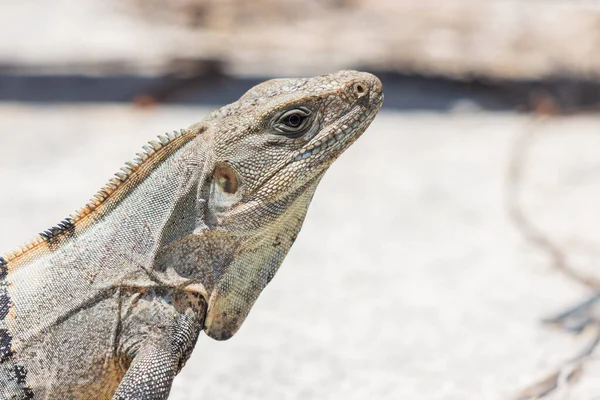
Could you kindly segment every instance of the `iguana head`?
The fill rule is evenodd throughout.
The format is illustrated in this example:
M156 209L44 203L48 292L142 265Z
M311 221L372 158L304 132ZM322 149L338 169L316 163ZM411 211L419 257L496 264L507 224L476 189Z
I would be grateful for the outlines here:
M331 163L362 134L374 118L383 101L381 81L371 74L353 71L342 71L337 73L308 79L280 79L267 81L251 89L238 101L212 113L206 121L215 133L214 142L215 168L211 178L210 192L204 217L209 230L225 231L234 236L238 245L229 265L215 274L215 287L210 296L205 326L206 333L213 338L221 340L228 339L238 330L261 291L272 278L296 238L317 185Z

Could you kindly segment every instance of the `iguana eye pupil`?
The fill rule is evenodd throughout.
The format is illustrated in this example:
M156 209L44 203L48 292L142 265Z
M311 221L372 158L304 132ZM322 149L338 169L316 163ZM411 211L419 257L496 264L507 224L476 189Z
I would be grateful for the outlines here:
M305 107L302 107L290 110L282 114L275 125L275 129L282 133L294 138L297 137L303 133L309 125L310 116L311 116L310 110Z
M298 114L292 114L288 116L284 119L284 123L289 126L293 128L296 128L300 126L304 118Z

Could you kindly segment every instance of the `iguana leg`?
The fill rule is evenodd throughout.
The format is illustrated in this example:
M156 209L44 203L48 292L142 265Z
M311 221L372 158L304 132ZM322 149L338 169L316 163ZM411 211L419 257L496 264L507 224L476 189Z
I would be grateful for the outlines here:
M163 347L147 346L140 351L133 361L120 384L112 400L166 400L170 392L172 382L176 374L177 360L171 349Z
M121 359L131 360L125 374L113 396L113 400L164 400L168 398L174 377L183 367L191 353L204 324L206 303L202 297L196 293L188 293L180 291L163 291L158 289L149 291L136 300L129 318L123 321L123 333L117 353Z

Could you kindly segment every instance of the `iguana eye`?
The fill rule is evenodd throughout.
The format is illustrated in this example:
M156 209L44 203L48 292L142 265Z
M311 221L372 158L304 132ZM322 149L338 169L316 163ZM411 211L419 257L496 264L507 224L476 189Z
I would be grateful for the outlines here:
M305 132L309 125L311 115L309 110L305 108L300 108L287 111L280 116L275 124L275 129L287 136L294 137L299 137Z

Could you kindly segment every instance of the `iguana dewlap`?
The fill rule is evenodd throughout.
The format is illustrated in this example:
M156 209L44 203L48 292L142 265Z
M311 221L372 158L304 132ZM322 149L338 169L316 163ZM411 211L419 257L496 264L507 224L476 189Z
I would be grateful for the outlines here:
M264 82L248 91L241 99L212 113L202 122L149 143L135 160L125 166L86 206L21 248L0 258L0 399L167 399L173 380L191 354L200 331L219 341L230 338L239 328L262 290L270 282L297 236L318 183L331 163L365 131L383 102L382 83L373 75L352 70L308 79L281 79Z

